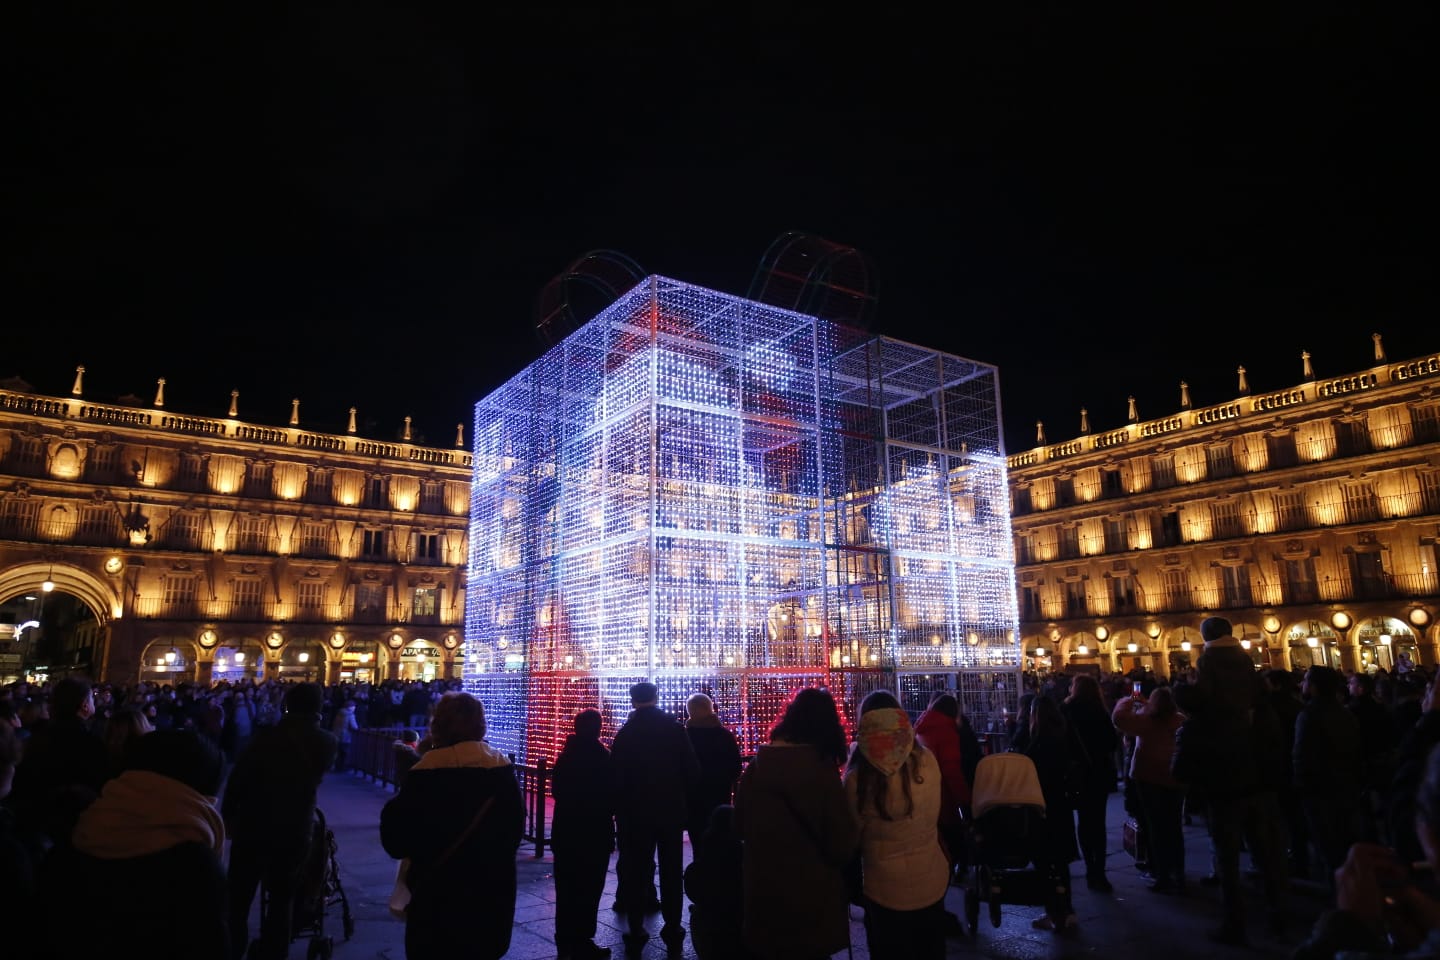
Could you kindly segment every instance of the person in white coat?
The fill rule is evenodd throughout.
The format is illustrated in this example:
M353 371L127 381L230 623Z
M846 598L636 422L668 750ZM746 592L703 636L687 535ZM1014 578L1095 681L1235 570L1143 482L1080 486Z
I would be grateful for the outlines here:
M941 806L941 775L936 757L917 741L908 716L891 693L876 690L862 701L859 731L844 774L845 790L861 828L860 851L867 941L871 960L943 960L945 953L945 896L952 867L940 840L938 825Z

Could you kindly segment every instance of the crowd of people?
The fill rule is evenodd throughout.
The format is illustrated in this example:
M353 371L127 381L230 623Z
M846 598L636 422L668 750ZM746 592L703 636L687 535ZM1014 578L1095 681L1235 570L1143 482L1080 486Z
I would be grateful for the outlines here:
M407 868L406 947L410 960L455 954L500 959L510 948L524 807L513 762L486 742L485 706L451 681L322 686L310 683L118 688L69 676L46 686L13 685L0 694L0 864L11 890L0 919L37 958L78 956L86 941L35 937L77 895L97 904L112 937L144 936L144 912L124 908L114 891L152 888L183 897L184 934L146 948L160 956L284 958L293 935L289 910L262 910L258 931L248 928L257 895L288 905L315 842L316 792L325 772L346 769L346 743L358 728L399 725L397 793L384 805L378 830L383 849ZM1260 883L1267 933L1295 946L1296 959L1440 954L1440 902L1428 881L1440 863L1440 699L1433 674L1418 666L1403 674L1346 673L1318 663L1301 671L1258 670L1221 617L1200 623L1204 646L1194 667L1167 679L1147 673L1031 676L1012 721L1007 748L1032 763L1047 810L1034 859L1049 892L1035 926L1064 936L1079 929L1071 894L1073 864L1093 894L1109 895L1107 809L1118 792L1139 826L1141 865L1157 895L1179 895L1193 883L1218 886L1220 911L1212 940L1243 945L1253 937L1240 861L1247 854ZM851 908L859 905L870 957L939 960L964 925L944 907L947 890L968 866L972 794L983 749L954 694L939 692L914 720L890 690L865 695L847 724L831 692L816 686L797 690L748 761L709 694L696 691L675 714L660 708L655 684L641 681L630 690L631 711L607 745L599 710L582 709L552 769L555 937L560 960L602 960L612 951L595 940L612 855L625 948L634 954L650 940L647 918L659 913L658 936L673 953L689 939L701 959L821 960L849 945ZM1307 935L1289 929L1288 898L1296 877L1329 885L1336 904ZM1184 825L1203 820L1212 843L1209 864L1186 864Z
M7 893L0 901L0 926L18 956L66 960L91 954L93 938L48 933L73 928L79 915L86 928L122 942L145 942L147 954L158 957L271 960L287 956L294 933L291 909L318 843L316 795L325 773L346 768L345 745L360 726L407 723L427 730L441 700L454 695L452 681L398 682L371 685L280 682L115 686L76 675L41 684L15 683L0 690L0 871ZM166 938L153 937L153 919L134 899L135 891L151 892L166 903ZM263 888L259 930L250 930L250 916Z

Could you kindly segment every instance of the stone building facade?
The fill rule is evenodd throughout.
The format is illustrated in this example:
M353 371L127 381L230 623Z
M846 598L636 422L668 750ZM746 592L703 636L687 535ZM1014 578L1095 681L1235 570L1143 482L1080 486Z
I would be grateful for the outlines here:
M346 434L319 433L299 426L298 401L286 428L240 421L233 394L228 417L203 419L167 411L161 381L154 403L96 403L83 397L83 367L70 397L40 396L13 382L0 393L0 619L0 679L81 672L116 683L277 677L319 680L458 677L463 624L471 462L459 427L453 449L411 443L408 419L399 442L374 441L356 436L353 410Z
M1253 395L1241 367L1236 399L1195 409L1183 383L1179 412L1142 422L1131 403L1129 423L1120 429L1091 434L1083 410L1080 436L1061 442L1039 446L1008 456L1020 612L1026 667L1059 670L1086 664L1129 671L1140 665L1165 675L1193 661L1201 646L1198 624L1207 615L1225 616L1258 665L1292 668L1320 662L1344 669L1369 670L1435 662L1437 597L1436 539L1440 529L1440 355L1387 362L1379 335L1374 336L1374 366L1333 378L1317 378L1305 354L1301 381L1288 389Z

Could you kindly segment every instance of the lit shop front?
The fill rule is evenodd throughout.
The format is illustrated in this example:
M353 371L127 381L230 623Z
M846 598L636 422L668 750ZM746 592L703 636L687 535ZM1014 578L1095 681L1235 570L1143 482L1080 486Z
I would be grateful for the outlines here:
M444 675L444 657L442 647L424 640L410 640L400 649L398 657L399 665L398 678L402 680L414 680L431 681Z
M378 683L384 679L380 672L381 661L379 644L372 642L353 642L346 646L342 637L340 644L343 648L340 654L339 679L343 682L364 683Z

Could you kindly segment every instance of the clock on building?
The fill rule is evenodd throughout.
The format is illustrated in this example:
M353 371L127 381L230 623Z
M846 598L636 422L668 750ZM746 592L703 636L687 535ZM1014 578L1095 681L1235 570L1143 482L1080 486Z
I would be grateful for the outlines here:
M218 635L214 629L206 629L200 635L199 640L202 646L207 648L212 647L218 642Z
M120 572L123 567L123 562L121 558L117 556L112 556L107 559L104 564L105 571L110 574L116 574Z

